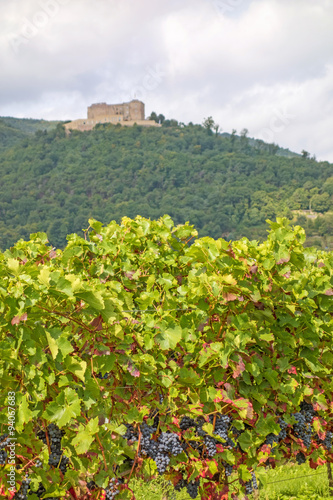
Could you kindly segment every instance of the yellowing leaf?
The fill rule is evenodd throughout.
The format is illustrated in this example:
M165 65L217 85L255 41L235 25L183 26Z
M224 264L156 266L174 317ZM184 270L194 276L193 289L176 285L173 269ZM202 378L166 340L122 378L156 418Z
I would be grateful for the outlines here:
M58 346L57 342L51 335L48 331L46 331L46 335L48 342L49 346L53 359L55 359L58 353Z

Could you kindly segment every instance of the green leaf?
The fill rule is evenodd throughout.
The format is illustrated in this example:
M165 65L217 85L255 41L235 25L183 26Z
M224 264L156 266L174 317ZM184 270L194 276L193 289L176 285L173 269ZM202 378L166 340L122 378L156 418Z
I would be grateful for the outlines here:
M68 371L72 373L77 377L84 382L85 382L85 377L84 377L87 366L86 362L82 360L80 361L71 356L67 356L64 361L64 364Z
M159 344L162 350L173 349L175 348L182 338L182 330L180 326L175 326L177 327L166 329L168 330L162 330L161 333L156 336L155 339Z
M246 430L239 436L238 441L243 451L246 451L250 449L253 445L253 439L252 432L251 432L248 430Z
M53 338L52 333L48 331L46 331L46 335L48 342L49 347L53 358L54 359L56 358L59 350L58 348L57 339L55 338Z
M59 427L62 427L68 424L71 420L71 419L76 417L81 414L80 401L75 391L67 387L63 392L60 393L56 400L48 404L42 416L52 422L56 422Z
M81 291L77 293L76 292L76 297L82 300L88 304L90 306L98 311L100 311L105 308L104 307L104 302L103 297L101 292L86 291L86 292Z

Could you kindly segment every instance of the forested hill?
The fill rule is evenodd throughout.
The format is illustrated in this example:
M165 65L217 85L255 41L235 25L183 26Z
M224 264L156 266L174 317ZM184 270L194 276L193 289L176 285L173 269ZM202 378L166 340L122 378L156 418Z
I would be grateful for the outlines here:
M101 126L90 132L72 132L68 137L62 126L51 123L35 133L32 129L24 129L9 119L0 119L0 225L0 245L3 250L22 237L27 239L32 232L46 231L52 244L57 247L63 247L67 233L79 232L88 226L88 219L92 217L106 223L113 219L119 222L123 216L134 218L137 214L155 219L167 212L177 224L189 220L199 230L199 234L230 239L246 236L250 239L259 239L265 236L267 228L265 220L285 215L304 226L309 237L307 243L332 248L333 211L333 164L290 154L274 145L248 139L246 135L218 135L198 125L180 126L176 123L163 124L161 128L124 127L111 125ZM305 212L310 206L315 213L308 219Z

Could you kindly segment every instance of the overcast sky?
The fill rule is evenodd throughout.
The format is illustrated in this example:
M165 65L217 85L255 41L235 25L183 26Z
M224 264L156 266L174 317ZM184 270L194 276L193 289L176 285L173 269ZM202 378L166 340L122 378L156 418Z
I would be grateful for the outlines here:
M212 116L225 132L247 128L250 136L273 142L297 152L305 149L321 160L333 161L333 20L333 0L0 0L0 65L1 69L0 116L8 116L65 120L86 117L86 107L95 102L118 103L137 98L146 102L146 117L152 110L183 122L201 123L205 117Z

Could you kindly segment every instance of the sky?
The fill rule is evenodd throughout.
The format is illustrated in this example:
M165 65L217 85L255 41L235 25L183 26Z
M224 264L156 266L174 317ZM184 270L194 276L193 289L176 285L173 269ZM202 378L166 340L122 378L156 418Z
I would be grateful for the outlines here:
M319 160L333 162L333 0L0 0L0 116L54 120L69 120L86 117L87 107L95 102L120 103L136 98L145 102L146 117L153 111L185 123L201 123L210 115L225 133L248 128L248 135L299 153L304 149Z

